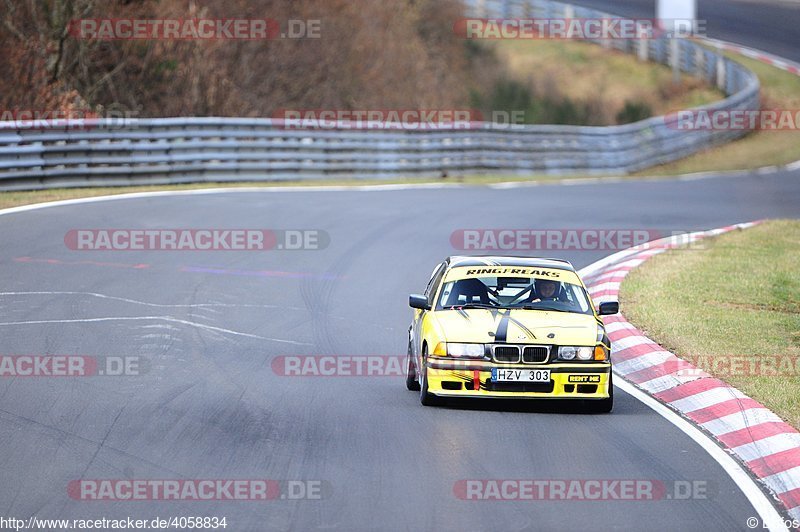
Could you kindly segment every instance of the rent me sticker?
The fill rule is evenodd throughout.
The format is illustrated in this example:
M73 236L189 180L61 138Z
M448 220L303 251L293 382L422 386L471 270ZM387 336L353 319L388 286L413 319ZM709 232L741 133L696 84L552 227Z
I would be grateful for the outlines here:
M600 383L600 375L571 375L567 378L569 383Z

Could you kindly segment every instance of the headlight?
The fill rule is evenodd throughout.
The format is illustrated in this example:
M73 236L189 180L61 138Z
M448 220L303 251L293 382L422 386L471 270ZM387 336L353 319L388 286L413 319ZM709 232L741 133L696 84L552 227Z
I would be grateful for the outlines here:
M558 357L563 360L573 360L577 358L579 360L592 360L594 348L590 347L561 346L563 347L559 347Z
M477 358L483 358L485 354L485 349L484 344L448 343L447 344L447 351L448 355L454 357Z

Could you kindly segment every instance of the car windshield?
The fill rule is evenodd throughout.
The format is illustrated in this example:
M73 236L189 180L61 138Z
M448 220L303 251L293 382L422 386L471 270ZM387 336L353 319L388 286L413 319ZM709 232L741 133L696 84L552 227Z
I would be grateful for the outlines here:
M463 279L446 282L438 299L437 310L460 308L515 308L588 314L592 313L588 297L582 286L570 283L535 277L494 277L488 276Z

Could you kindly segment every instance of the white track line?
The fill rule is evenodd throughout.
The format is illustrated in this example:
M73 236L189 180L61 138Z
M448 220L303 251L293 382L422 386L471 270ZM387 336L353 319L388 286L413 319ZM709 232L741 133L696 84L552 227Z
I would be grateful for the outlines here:
M510 189L530 186L563 185L602 185L611 182L638 182L653 181L654 177L645 176L610 180L603 177L579 179L558 179L529 182L525 181L496 183L487 185L474 184L444 184L432 183L410 184L362 185L265 186L255 187L224 187L204 189L172 190L126 193L37 203L15 207L0 209L0 216L47 208L100 202L170 196L210 195L224 193L250 193L254 192L267 193L294 192L373 192L407 190L461 188L479 188ZM667 182L671 181L678 182L687 180L685 174L676 176L658 177L659 181ZM709 172L707 177L722 178L729 177L723 173ZM731 177L744 176L757 173L757 170L748 170ZM800 168L800 161L796 161L791 168L785 167L786 171Z
M763 522L758 524L761 529L768 529L773 532L788 530L783 518L775 508L773 504L748 473L728 454L708 436L666 406L622 379L616 379L615 386L643 403L678 428L704 449L725 471L753 506ZM745 523L741 523L741 529L745 528Z
M724 470L748 499L762 519L763 527L773 531L788 531L784 521L772 503L754 481L731 456L725 453L710 437L655 399L620 378L615 385L621 390L642 402L686 434L702 447ZM108 201L166 196L198 195L237 192L286 191L288 187L266 188L268 187L236 188L227 188L133 193L49 202L10 208L0 210L0 215L4 215L53 207ZM578 272L581 277L587 277L605 266L626 256L633 255L641 251L633 249L620 251L590 265ZM302 191L365 190L376 190L369 187L291 187ZM284 340L269 339L222 329L224 332L282 342L297 343ZM404 185L391 190L418 188L424 187ZM217 328L186 322L204 328ZM170 317L170 321L182 322ZM115 318L103 318L109 320Z
M615 382L616 387L643 403L687 435L699 445L713 459L720 465L753 506L761 519L760 527L772 531L788 531L785 521L772 502L756 482L733 457L725 452L710 436L657 400L622 378L618 378ZM613 254L582 269L578 272L582 279L587 277L615 262L635 254L637 250L624 250ZM641 337L632 337L632 340L622 339L614 343L615 351L620 343L634 345L643 343ZM723 428L715 426L710 428L719 430ZM736 422L732 419L727 421Z

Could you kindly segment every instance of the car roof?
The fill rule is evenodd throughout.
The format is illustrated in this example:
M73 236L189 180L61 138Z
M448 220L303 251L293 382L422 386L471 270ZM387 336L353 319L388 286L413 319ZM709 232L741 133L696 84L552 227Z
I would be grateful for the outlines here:
M555 258L544 258L488 255L486 256L451 256L446 259L448 268L467 266L505 266L536 267L558 269L570 271L576 271L569 261Z

